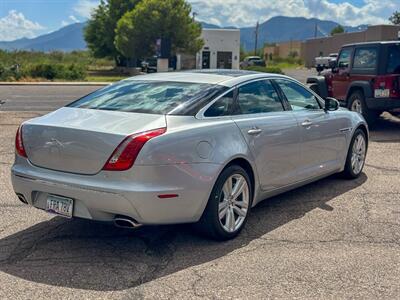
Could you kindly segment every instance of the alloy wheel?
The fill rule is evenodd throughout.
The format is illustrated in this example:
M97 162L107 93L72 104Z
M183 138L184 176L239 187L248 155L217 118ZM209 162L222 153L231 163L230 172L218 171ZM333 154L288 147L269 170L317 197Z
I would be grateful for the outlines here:
M351 164L354 174L359 174L361 171L364 165L366 154L366 142L364 137L361 133L355 138L352 149Z
M221 225L225 231L229 232L233 232L239 229L242 225L246 218L249 207L249 202L250 198L249 191L249 187L245 177L240 174L233 174L226 180L223 186L219 199L219 204L218 208L219 220Z

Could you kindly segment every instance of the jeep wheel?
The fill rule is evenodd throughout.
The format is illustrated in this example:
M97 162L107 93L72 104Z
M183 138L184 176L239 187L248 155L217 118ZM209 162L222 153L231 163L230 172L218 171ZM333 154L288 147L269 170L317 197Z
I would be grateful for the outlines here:
M377 119L379 116L379 112L372 110L371 110L367 107L363 93L359 91L354 91L350 96L348 102L348 106L349 110L357 112L363 115L366 120L370 125L374 123Z

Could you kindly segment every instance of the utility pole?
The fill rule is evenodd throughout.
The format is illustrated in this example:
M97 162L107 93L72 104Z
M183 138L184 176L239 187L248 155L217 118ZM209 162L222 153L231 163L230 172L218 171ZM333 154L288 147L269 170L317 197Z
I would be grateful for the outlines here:
M258 34L259 26L259 22L258 20L256 25L255 32L255 44L254 51L254 55L257 55L258 41Z
M317 22L315 22L314 37L315 38L317 38L318 28Z

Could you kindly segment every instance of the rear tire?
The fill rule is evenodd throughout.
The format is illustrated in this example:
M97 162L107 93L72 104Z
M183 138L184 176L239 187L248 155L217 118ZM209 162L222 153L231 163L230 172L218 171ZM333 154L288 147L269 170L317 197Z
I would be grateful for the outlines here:
M345 167L342 173L343 177L349 179L353 179L357 178L361 175L365 162L368 147L366 135L363 130L357 129L354 134L351 141L346 159Z
M358 112L363 115L369 125L373 125L377 120L380 114L379 111L370 110L367 106L366 103L364 95L361 91L354 91L350 96L348 100L348 109L352 111Z
M222 171L215 184L210 196L204 212L199 222L195 224L196 228L200 233L217 240L228 240L237 236L245 225L251 207L253 194L250 179L246 171L241 167L237 165L231 165Z

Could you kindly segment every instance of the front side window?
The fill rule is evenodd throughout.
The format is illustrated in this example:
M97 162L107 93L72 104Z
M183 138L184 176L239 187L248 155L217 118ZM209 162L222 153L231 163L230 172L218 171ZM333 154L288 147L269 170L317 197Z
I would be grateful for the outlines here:
M84 97L68 105L68 107L73 107L91 109L132 112L158 114L182 114L189 105L200 101L211 95L226 88L216 85L199 83L177 82L145 81L129 80L125 80L120 82L106 87Z
M388 56L387 73L392 74L400 74L400 44L398 45L394 45L389 47L388 50Z
M225 116L231 114L233 107L234 102L233 97L233 91L230 92L224 95L208 108L204 114L204 116L209 117L214 117Z
M276 82L279 86L286 97L293 111L300 110L313 110L321 108L318 101L314 95L310 92L300 85L292 81L280 79L277 79Z
M238 107L237 110L237 114L249 114L262 113L282 111L284 110L282 103L275 89L270 81L266 80L262 80L258 81L252 82L239 87L238 92L237 103Z
M346 48L348 49L343 49L340 53L338 60L338 67L341 68L348 68L350 64L351 55L352 53L352 49L350 48Z
M353 68L356 69L375 69L377 65L377 48L358 48L360 49L356 49L354 59Z

